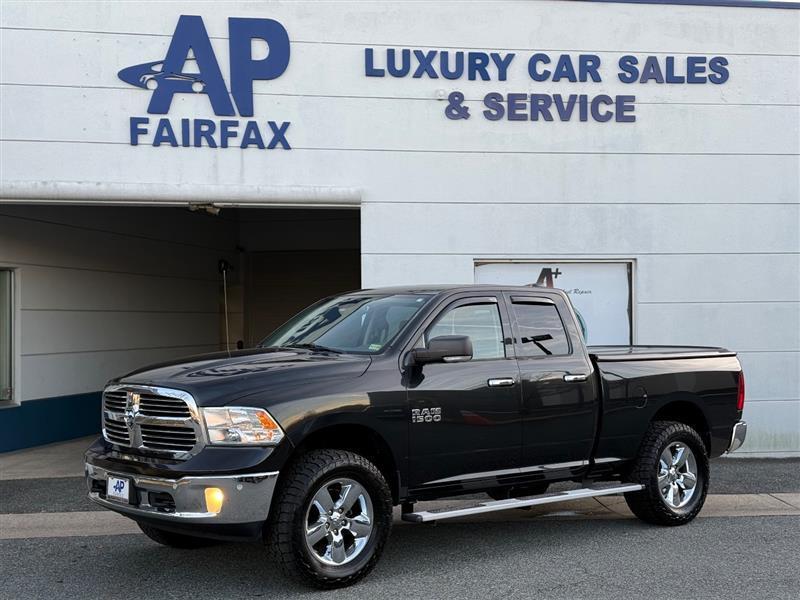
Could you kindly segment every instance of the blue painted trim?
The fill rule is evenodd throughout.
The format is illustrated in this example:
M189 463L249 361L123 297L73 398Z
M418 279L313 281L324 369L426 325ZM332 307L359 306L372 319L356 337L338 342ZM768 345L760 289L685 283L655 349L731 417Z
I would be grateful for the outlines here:
M580 1L602 3L654 4L667 5L691 5L721 7L759 8L772 9L792 9L796 10L800 9L800 3L796 2L782 1L732 0L581 0Z
M100 417L101 413L101 391L88 393L25 401L18 406L0 409L0 453L96 434L101 431Z

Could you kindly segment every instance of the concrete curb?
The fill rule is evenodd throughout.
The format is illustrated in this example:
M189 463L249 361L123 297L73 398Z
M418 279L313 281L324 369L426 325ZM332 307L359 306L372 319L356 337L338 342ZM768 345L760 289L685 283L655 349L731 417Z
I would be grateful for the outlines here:
M16 514L0 514L0 539L20 539L62 537L103 536L142 533L134 522L111 511L93 512L83 512ZM560 503L523 510L514 509L500 512L449 520L454 523L475 522L517 521L541 518L550 519L590 520L595 519L634 519L621 496L607 496L599 498ZM780 516L800 516L800 493L777 494L709 495L699 518L727 517ZM469 505L469 501L432 501L418 504L419 510L429 510L446 506ZM398 507L395 511L395 525L411 525L400 520L400 512Z

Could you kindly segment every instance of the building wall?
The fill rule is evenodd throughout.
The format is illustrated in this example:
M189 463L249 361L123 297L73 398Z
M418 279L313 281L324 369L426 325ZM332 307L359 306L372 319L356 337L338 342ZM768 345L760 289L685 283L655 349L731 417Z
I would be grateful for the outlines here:
M158 3L117 8L113 3L5 4L2 16L2 177L19 181L145 182L191 184L348 186L362 189L362 283L367 286L413 282L473 281L476 258L622 258L635 260L636 342L718 344L739 350L748 376L747 419L752 423L745 452L800 452L800 253L798 198L800 194L800 10L545 1L541 2L427 3ZM128 117L145 114L149 94L117 79L119 68L164 57L179 14L202 14L227 81L227 18L253 16L275 18L287 28L292 43L290 67L277 80L255 82L255 115L261 120L290 121L291 151L130 146ZM602 84L532 83L525 70L525 57L538 50L551 54L591 52L611 66L623 54L727 56L731 75L725 85L623 85L607 70ZM636 94L636 123L486 121L479 116L481 98L489 91ZM364 77L364 47L517 51L507 82ZM204 95L182 95L174 100L169 118L213 116ZM461 121L446 120L442 98L455 89L464 91L474 117Z
M0 450L70 437L59 428L70 429L76 435L98 431L99 391L108 380L147 363L219 349L220 280L216 265L219 258L235 258L236 226L206 215L173 208L59 207L0 205L0 266L15 267L16 325L19 344L14 399L23 406L0 408Z

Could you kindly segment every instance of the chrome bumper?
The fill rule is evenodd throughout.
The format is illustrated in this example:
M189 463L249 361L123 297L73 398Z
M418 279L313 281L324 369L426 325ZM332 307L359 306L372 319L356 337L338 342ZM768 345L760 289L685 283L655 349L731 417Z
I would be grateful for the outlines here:
M730 453L740 448L746 439L747 427L747 423L744 421L740 421L734 425L730 444L726 452Z
M243 475L217 476L190 476L173 479L150 477L127 473L122 470L109 470L85 463L86 482L89 490L89 498L97 504L135 519L137 516L159 519L169 522L214 524L244 524L266 521L277 479L278 472ZM104 498L101 492L93 489L93 481L100 481L103 491L108 475L127 478L133 481L134 489L131 504ZM207 487L220 488L225 495L220 513L209 512L206 506L205 491ZM174 509L150 505L150 493L168 493L174 501Z

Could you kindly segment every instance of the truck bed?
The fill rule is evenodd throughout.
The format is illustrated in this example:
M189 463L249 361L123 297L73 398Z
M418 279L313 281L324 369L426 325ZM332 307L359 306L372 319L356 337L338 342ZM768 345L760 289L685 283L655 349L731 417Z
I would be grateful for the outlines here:
M589 353L596 362L604 362L656 360L736 356L736 353L726 349L717 347L683 346L630 345L607 345L603 346L587 346Z

